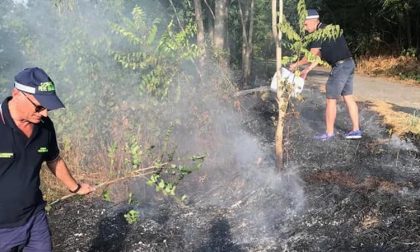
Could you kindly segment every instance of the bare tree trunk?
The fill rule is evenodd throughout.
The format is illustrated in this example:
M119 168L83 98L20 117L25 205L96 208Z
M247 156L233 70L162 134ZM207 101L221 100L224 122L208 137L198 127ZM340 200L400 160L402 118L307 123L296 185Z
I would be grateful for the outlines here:
M205 29L206 29L207 33L207 38L208 44L209 42L211 46L214 47L214 27L215 15L213 10L207 0L204 0L204 2L207 8L204 9L205 16L207 16L211 17L206 19L207 21Z
M399 53L404 49L403 32L402 30L403 20L402 21L400 17L399 19L398 28L398 46L397 44L399 52Z
M184 26L183 25L180 20L178 16L177 11L172 1L173 0L169 0L170 3L174 11L175 16L177 20L178 24L181 29L183 29Z
M420 33L418 32L416 32L417 36L416 37L416 50L418 53L419 55L420 53ZM419 27L420 25L420 18L418 15L416 18L416 23L415 27Z
M214 47L214 19L208 19L207 30L208 36L208 40L211 44L212 47Z
M203 72L206 54L205 37L204 24L203 20L202 9L201 0L194 0L195 16L197 27L197 45L201 52L201 55L199 59L199 65L201 72Z
M227 10L228 0L215 0L215 12L214 33L213 40L215 49L217 50L217 54L219 54L219 63L224 67L228 67L228 58L225 52L227 32L227 22L228 14Z
M240 0L238 1L242 27L242 75L243 73L242 84L244 86L250 86L252 71L252 51L253 35L254 13L254 0L248 1L244 1L243 8Z
M241 52L242 74L242 88L248 86L249 84L249 79L247 79L246 66L244 65L248 64L246 57L247 47L248 34L247 33L248 12L248 0L244 0L243 3L244 1L243 8L241 4L242 0L238 0L239 12L241 20L242 30L242 48Z
M281 67L282 49L281 51L282 34L277 25L282 23L283 9L283 0L272 0L272 27L273 35L275 40L276 48L276 65L277 87L277 95L278 107L279 111L276 132L275 138L276 156L276 165L278 170L284 170L283 149L283 135L284 123L287 110L288 102L290 97L286 89L285 85L281 81ZM277 1L280 3L277 6ZM276 13L279 12L279 15Z
M412 34L411 23L411 19L410 10L408 9L406 9L406 17L405 19L406 23L407 45L407 49L411 48L413 44L412 41Z

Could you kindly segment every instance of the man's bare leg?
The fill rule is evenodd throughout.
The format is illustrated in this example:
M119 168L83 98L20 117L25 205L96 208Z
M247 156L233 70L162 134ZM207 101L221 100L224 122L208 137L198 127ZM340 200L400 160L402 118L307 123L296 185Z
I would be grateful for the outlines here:
M358 108L357 104L354 99L353 95L345 95L347 96L343 96L344 101L345 101L348 112L352 123L352 131L360 130L359 129L359 121Z
M325 114L326 128L326 132L328 135L332 135L334 132L334 127L336 116L336 103L337 103L336 99L332 99L328 98L326 100L326 110Z

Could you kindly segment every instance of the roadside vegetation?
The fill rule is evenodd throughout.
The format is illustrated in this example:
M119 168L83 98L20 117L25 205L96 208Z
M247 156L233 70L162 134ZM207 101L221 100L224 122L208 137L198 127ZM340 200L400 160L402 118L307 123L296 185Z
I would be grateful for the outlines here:
M362 56L358 58L357 63L357 72L363 74L371 76L387 77L396 80L402 81L409 84L420 85L420 61L415 55L411 54L395 56Z

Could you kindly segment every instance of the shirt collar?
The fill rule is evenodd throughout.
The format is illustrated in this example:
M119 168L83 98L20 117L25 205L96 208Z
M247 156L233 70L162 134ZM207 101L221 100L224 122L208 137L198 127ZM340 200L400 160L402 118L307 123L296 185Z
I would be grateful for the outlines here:
M316 28L318 30L321 26L322 24L323 26L322 22L319 22Z
M0 104L0 115L1 123L5 124L5 121L3 115L2 108L2 104Z
M7 97L1 104L1 123L3 123L8 126L12 128L14 128L15 125L11 117L8 104L12 97Z

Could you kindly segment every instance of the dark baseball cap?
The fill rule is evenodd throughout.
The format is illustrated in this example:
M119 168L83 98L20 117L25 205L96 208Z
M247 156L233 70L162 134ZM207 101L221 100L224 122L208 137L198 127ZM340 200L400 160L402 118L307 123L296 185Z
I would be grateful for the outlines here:
M61 101L56 94L55 84L46 73L43 69L36 67L31 68L27 68L20 72L15 76L15 83L14 87L19 90L27 93L31 94L39 101L40 105L50 110L58 109L64 107L64 105Z
M309 9L307 10L308 14L306 18L306 20L311 19L318 19L319 17L319 12L318 14L317 10L313 9Z

